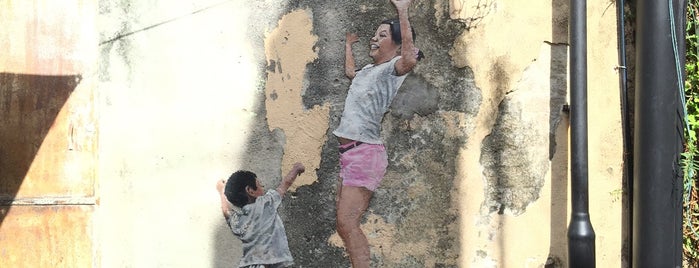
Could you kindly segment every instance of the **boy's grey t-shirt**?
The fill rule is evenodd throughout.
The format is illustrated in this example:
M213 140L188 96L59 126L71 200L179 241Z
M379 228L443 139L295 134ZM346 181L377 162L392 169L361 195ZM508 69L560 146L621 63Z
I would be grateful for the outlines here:
M293 259L289 250L287 238L283 223L277 212L278 207L281 203L281 197L276 190L268 190L266 194L257 198L255 202L244 206L242 209L233 211L232 216L228 219L228 223L234 235L238 237L242 242L243 246L243 255L240 260L239 267L243 267L258 264L282 264L288 266L293 265Z
M367 65L357 72L350 85L339 127L332 133L336 136L372 144L382 144L380 133L382 120L397 92L407 75L397 76L395 72L395 65L400 56L396 56L388 62L376 65L372 64Z

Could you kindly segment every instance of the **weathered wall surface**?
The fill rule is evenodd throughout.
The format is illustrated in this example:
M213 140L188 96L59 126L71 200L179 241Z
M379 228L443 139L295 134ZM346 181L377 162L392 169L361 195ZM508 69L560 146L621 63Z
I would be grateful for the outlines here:
M477 117L478 127L466 147L482 149L464 151L461 187L462 195L472 195L461 205L462 229L461 237L469 246L459 262L465 266L500 266L507 267L538 266L550 256L550 263L565 266L567 257L566 246L567 206L569 191L567 180L567 116L560 111L566 95L566 70L568 0L521 4L515 1L490 1L479 7L464 5L454 10L453 17L470 18L475 28L464 33L456 42L452 52L455 65L473 68L476 82L484 96L484 102ZM588 93L590 158L589 169L592 219L597 235L598 264L612 267L620 264L621 240L621 163L618 92L615 82L615 16L608 8L608 3L588 3L588 66L589 76ZM527 27L514 27L513 22ZM470 171L483 169L483 174ZM522 241L527 247L522 251Z
M98 264L94 236L95 232L94 213L97 207L95 192L97 153L97 119L94 102L95 80L89 78L89 71L95 67L96 53L95 3L88 1L39 2L35 1L0 1L0 52L0 163L0 267L90 267Z
M221 218L214 182L240 168L254 171L268 188L273 188L294 162L301 161L308 167L280 208L289 238L289 243L298 267L349 267L341 242L335 231L335 189L339 172L337 142L330 132L338 125L349 82L344 76L344 38L347 31L357 32L361 38L354 51L359 65L370 63L367 43L379 22L396 14L389 1L337 1L315 0L275 1L228 0L134 1L101 1L95 6L97 67L80 72L84 81L94 81L98 123L97 205L94 214L94 245L102 267L231 267L237 262L241 249ZM373 267L519 267L566 266L566 232L568 221L568 122L563 107L567 100L567 1L522 2L513 0L483 1L414 0L410 13L417 44L427 56L408 77L383 122L383 135L389 154L389 171L373 198L362 226L370 242ZM588 4L590 189L592 222L597 234L597 264L606 267L622 266L621 198L621 135L616 71L616 19L608 2Z

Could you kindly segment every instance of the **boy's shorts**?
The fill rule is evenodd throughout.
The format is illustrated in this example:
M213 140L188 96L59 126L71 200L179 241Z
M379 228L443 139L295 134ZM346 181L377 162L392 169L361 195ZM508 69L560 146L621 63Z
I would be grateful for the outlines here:
M355 141L344 145L340 145L340 177L342 180L342 184L346 186L363 187L374 192L379 185L385 174L388 164L386 151L384 145L380 144L369 144Z

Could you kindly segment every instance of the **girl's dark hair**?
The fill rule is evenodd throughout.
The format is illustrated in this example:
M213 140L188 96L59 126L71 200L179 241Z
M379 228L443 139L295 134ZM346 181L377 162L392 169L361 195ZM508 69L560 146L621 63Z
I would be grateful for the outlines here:
M248 171L239 170L233 173L229 178L226 184L225 188L224 193L229 202L238 207L241 208L246 205L250 201L248 195L246 191L246 187L250 186L253 190L257 190L257 186L256 182L257 178L255 173Z
M386 24L390 26L390 31L392 40L398 45L402 44L402 37L400 27L399 19L397 18L391 18L393 19L388 19L381 22L381 24ZM423 52L418 50L417 56L417 60L420 60L425 57ZM412 38L414 42L416 39L416 33L414 29L411 24L411 26Z
M402 42L402 37L400 28L400 24L398 18L391 18L393 19L388 19L381 22L381 24L386 24L390 26L391 37L393 41L397 44L401 44ZM416 33L413 27L411 25L411 29L413 41L415 41L416 35Z

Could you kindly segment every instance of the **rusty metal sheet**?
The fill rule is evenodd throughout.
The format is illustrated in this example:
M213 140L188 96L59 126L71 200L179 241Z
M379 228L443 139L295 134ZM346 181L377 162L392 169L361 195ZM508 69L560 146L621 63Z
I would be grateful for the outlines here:
M21 198L45 197L92 196L94 192L94 180L96 164L96 135L93 94L85 84L82 90L78 89L81 77L73 75L57 76L35 75L0 73L0 200L4 201Z
M95 108L95 82L85 82L82 75L94 67L98 47L95 27L97 0L35 1L9 0L0 2L0 23L4 30L0 31L0 50L4 52L0 58L0 267L98 267L93 237L93 215L97 198L94 190L97 162L97 134Z
M78 206L16 206L10 207L4 206L0 207L0 217L6 217L0 226L0 267L98 267L92 238L93 234L93 216L94 206L80 205Z
M0 33L0 50L3 54L0 58L0 72L49 75L80 74L95 63L98 38L96 28L97 0L64 0L60 1L46 0L27 1L23 0L6 0L0 2L0 24L3 29Z
M8 0L0 2L0 23L4 30L0 31L0 51L4 51L0 59L0 205L19 199L57 197L61 198L93 196L96 161L96 123L94 93L95 86L82 81L82 74L95 66L97 51L97 33L96 28L97 0L37 1Z

